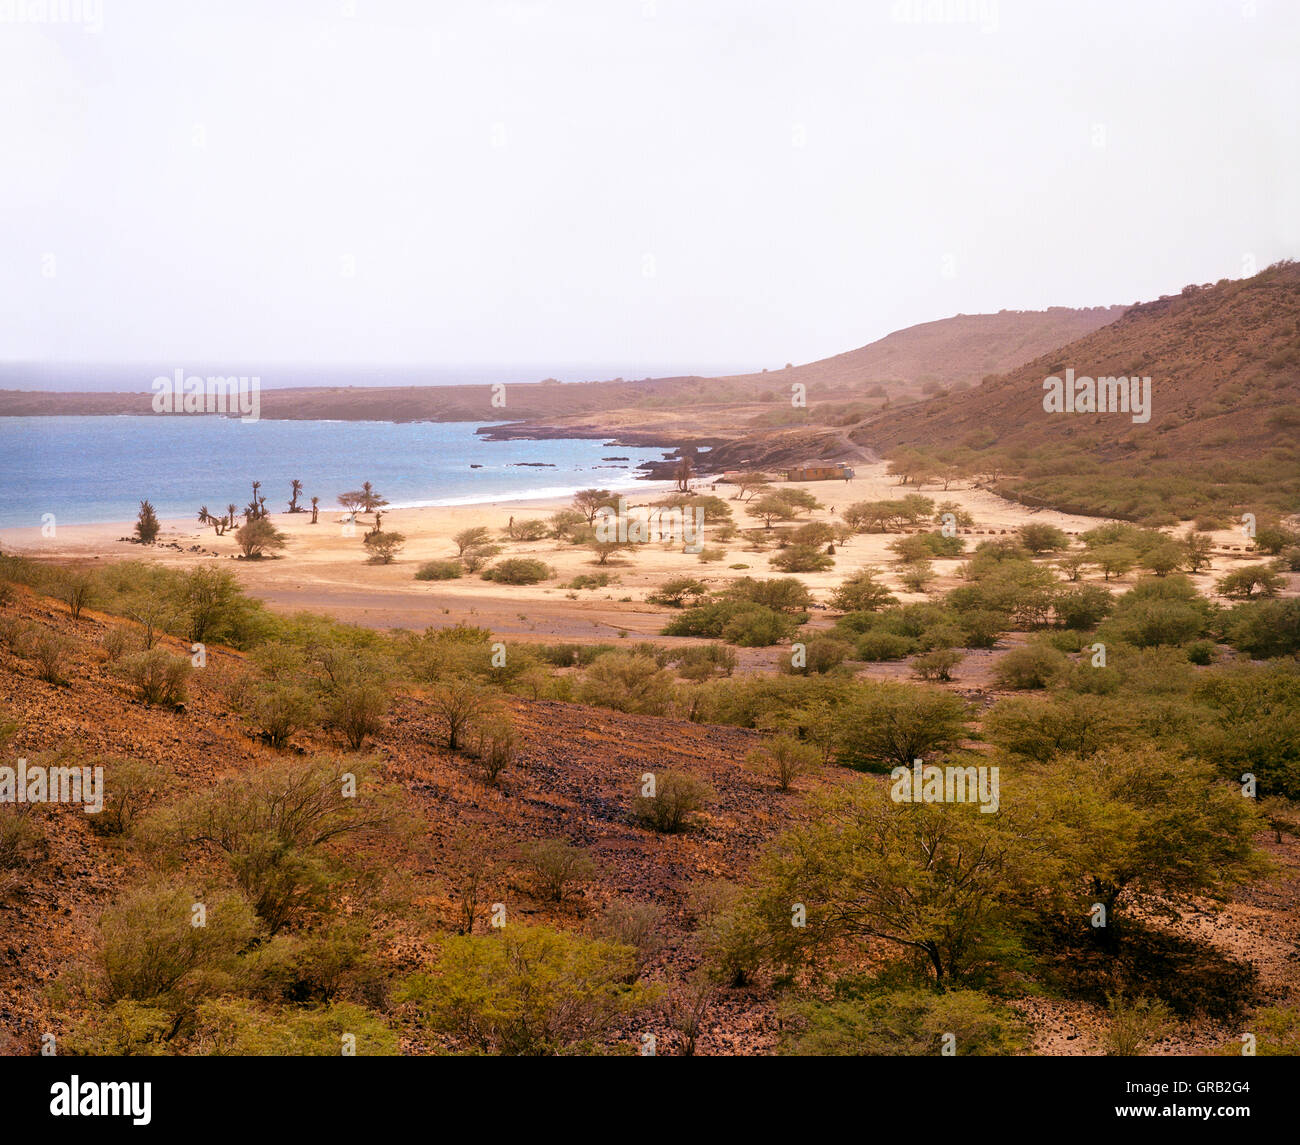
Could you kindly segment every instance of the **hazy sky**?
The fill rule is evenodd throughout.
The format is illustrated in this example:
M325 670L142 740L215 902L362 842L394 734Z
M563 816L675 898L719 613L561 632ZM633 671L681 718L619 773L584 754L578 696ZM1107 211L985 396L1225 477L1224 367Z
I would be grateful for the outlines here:
M101 0L47 0L81 22L34 22L45 3L0 1L0 359L236 361L284 360L621 365L630 377L662 366L778 366L839 353L905 326L961 312L1134 302L1300 255L1300 3L1264 0L988 0L554 0Z

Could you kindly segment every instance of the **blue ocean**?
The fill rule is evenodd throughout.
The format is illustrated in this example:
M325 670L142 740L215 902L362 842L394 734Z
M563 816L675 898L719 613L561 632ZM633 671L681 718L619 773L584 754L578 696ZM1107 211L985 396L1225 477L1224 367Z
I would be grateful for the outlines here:
M193 517L202 504L219 513L230 503L246 506L256 479L272 513L286 510L294 477L304 482L304 505L317 495L322 508L337 509L336 497L368 480L395 507L465 504L530 497L563 497L582 487L629 488L635 486L639 462L663 458L663 450L608 445L597 440L486 441L474 432L480 423L237 420L214 416L143 416L0 417L0 527L40 526L44 514L52 512L60 525L133 520L143 498L152 501L160 517Z

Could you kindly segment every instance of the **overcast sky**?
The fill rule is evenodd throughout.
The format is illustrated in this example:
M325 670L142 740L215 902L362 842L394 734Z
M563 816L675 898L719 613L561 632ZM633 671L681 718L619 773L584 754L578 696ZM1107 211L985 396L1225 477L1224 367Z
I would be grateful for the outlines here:
M488 363L617 365L628 377L673 367L763 367L816 359L863 344L898 328L960 312L1135 302L1300 255L1300 5L1291 0L988 0L779 0L103 0L100 20L78 0L48 0L84 18L67 25L18 19L32 0L0 0L0 359Z

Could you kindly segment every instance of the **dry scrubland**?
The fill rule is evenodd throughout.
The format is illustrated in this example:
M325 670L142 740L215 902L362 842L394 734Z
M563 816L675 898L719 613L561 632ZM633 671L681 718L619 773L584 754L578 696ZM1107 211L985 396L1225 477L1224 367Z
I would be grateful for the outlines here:
M62 528L55 542L9 532L0 575L0 732L7 757L104 765L109 795L104 819L66 805L0 813L0 1031L9 1052L32 1052L48 1030L69 1053L335 1052L347 1032L364 1052L637 1052L651 1033L661 1053L930 1053L943 1030L967 1053L1238 1052L1245 1031L1268 1053L1298 1050L1300 635L1295 522L1262 516L1255 544L1233 530L1149 529L1022 507L959 479L947 491L882 463L859 466L858 480L802 485L823 507L776 518L762 545L705 527L710 561L653 544L607 558L563 539L502 540L509 519L549 518L558 507L523 504L383 512L383 530L407 537L393 564L366 563L365 524L345 538L335 514L270 518L288 537L276 559L235 560L232 537L168 522L146 565L122 564L124 527ZM914 759L1001 769L1001 810L895 803L885 772ZM549 566L538 584L499 584L463 569L455 580L415 581L422 563L455 558L454 534L482 525L499 548L483 567L529 557ZM732 487L709 481L743 530L762 526ZM769 562L824 563L829 569L787 572ZM1242 772L1256 775L1256 800L1241 796ZM195 902L209 911L205 930L189 926ZM189 668L193 641L206 645L206 665ZM574 578L605 575L609 585L573 588Z
M1154 1054L1300 1053L1300 521L1300 267L1284 262L1249 279L1206 286L1126 310L978 316L918 327L836 359L748 378L532 387L507 436L600 435L710 449L708 467L774 468L821 455L855 465L853 483L695 484L687 503L705 506L704 560L673 544L600 552L564 505L513 504L368 513L348 537L337 514L260 516L255 498L238 533L170 521L146 549L122 540L128 525L0 534L0 750L39 766L103 766L108 797L98 816L69 805L0 806L0 1048L32 1053L49 1032L63 1053L338 1053L346 1036L364 1053L638 1053L653 1035L658 1053L930 1054L952 1032L958 1054ZM1153 418L1046 416L1040 382L1070 366L1079 374L1152 376ZM890 772L918 760L982 779L977 802L906 802ZM370 402L405 401L408 416L460 415L484 395L466 390L335 393L321 399L361 417ZM272 542L263 559L235 559L258 534ZM663 502L672 491L646 485L629 500ZM806 409L790 403L790 381L809 385Z

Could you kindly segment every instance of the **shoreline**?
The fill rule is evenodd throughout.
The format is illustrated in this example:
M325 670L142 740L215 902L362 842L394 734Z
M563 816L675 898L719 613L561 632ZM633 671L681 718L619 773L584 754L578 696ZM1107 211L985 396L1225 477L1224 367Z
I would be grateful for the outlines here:
M542 495L468 504L385 509L383 529L405 535L405 544L392 564L370 564L362 540L373 518L360 517L351 533L345 532L342 508L322 509L317 526L310 525L310 513L270 513L270 521L287 535L287 548L270 559L243 559L230 532L219 537L192 517L165 517L157 545L146 548L119 539L132 533L133 521L58 526L56 537L42 537L39 525L0 530L0 549L40 560L75 563L145 561L182 572L205 566L230 570L246 592L278 614L316 613L365 627L416 631L458 623L487 627L500 636L528 641L601 642L619 638L677 641L690 638L662 637L666 611L645 601L670 578L695 577L714 591L741 577L775 578L783 575L770 565L771 549L756 550L744 537L715 543L705 522L704 545L720 550L710 561L683 552L679 544L645 543L600 563L592 549L547 537L530 543L504 537L511 519L545 518L570 503L570 498ZM833 589L865 567L883 569L882 582L905 604L926 602L932 593L960 586L959 567L979 540L1011 534L1028 521L1046 522L1074 534L1103 523L1100 518L1027 508L983 488L966 486L947 491L919 490L936 501L951 500L975 518L964 556L932 561L936 578L928 593L911 592L901 583L896 555L889 547L898 534L857 534L838 548L833 569L799 575L822 609ZM502 585L471 571L449 580L421 581L414 577L421 563L457 557L456 533L476 526L486 528L504 559L528 556L549 565L550 576L533 585ZM899 497L901 490L884 461L860 464L852 482L792 482L827 504L816 518L826 520L853 501ZM1252 557L1227 549L1239 538L1229 529L1215 533L1216 555L1200 589ZM632 491L645 489L628 508L659 499L675 487L672 482L638 482ZM728 502L741 529L760 526L739 503ZM747 651L745 661L775 665L774 649ZM814 611L811 632L825 626L824 614ZM713 481L700 480L697 491L711 494ZM1131 581L1105 586L1122 593ZM717 494L728 500L733 490L724 485Z
M433 502L394 504L381 509L386 523L400 516L410 524L440 526L443 517L474 510L505 512L515 510L546 515L569 507L575 489L569 492L544 491L531 495L492 494L488 499L461 499ZM121 539L134 530L135 518L106 521L57 523L55 537L44 537L40 525L0 526L0 550L8 549L20 555L55 558L76 555L63 547L69 533L79 544L135 544ZM139 556L165 552L177 534L184 534L191 543L232 540L231 531L218 538L209 526L199 526L194 517L160 516L161 529L157 545L139 549ZM633 486L604 485L616 493L644 490L648 496L662 496L672 491L673 483L637 477ZM310 528L310 510L298 513L269 513L269 517L281 530L290 525L305 525ZM344 510L338 505L320 509L318 526L341 525ZM123 559L133 559L133 552L95 552L95 558L119 556ZM357 526L364 524L359 516Z

